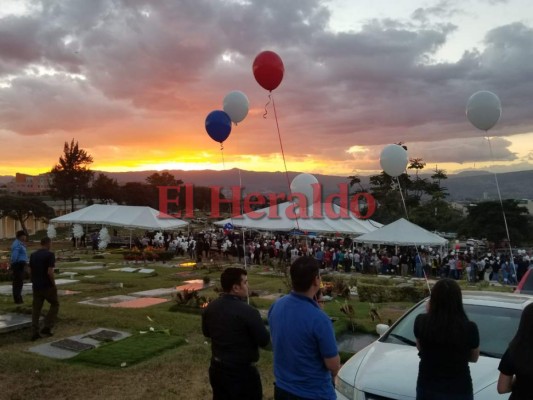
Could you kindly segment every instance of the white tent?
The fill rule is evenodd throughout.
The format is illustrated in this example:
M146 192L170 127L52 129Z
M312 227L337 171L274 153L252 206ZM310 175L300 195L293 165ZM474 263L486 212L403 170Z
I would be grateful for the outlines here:
M299 230L304 232L325 233L340 233L354 235L359 235L372 232L383 225L374 221L355 218L349 211L345 210L344 211L347 218L342 218L334 219L333 216L328 216L324 210L324 205L320 204L308 205L306 212L307 218L292 218L290 206L295 207L295 203L286 202L276 205L274 205L238 216L215 222L215 225L222 226L230 222L234 227L238 227L266 231L286 231ZM335 215L341 215L342 208L333 203L332 210ZM323 217L316 217L317 211L313 207L321 207ZM305 213L295 210L295 215L302 215ZM257 215L264 215L259 219Z
M160 231L180 229L188 225L185 221L178 219L149 207L136 206L106 205L96 204L50 220L51 223L66 223L93 224L115 226L132 229L162 230Z
M371 244L379 244L405 246L417 246L421 245L434 246L442 246L446 245L447 241L445 238L430 232L402 218L377 230L360 236L355 239L356 242L359 242Z

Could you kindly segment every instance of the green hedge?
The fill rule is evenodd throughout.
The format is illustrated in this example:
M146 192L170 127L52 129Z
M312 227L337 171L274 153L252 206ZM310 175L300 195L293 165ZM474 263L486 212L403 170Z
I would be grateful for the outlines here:
M379 278L375 276L372 277L369 276L365 277L360 277L357 279L357 283L376 285L385 286L391 286L397 284L397 282L392 280L391 278Z
M429 291L426 285L401 287L388 285L364 284L360 282L357 287L359 300L363 302L374 302L378 303L383 302L401 302L405 301L414 302L418 302L429 295Z

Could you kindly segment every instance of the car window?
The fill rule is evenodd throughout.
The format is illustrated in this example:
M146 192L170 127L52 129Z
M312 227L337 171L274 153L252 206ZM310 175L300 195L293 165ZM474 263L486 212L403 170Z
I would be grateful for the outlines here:
M398 322L391 331L381 338L380 341L392 343L404 344L409 345L416 345L416 340L413 329L415 320L418 315L426 311L426 302L422 302L408 313L400 320Z
M485 356L501 358L517 330L521 313L521 310L475 305L465 305L464 307L469 319L477 324L480 336L480 352ZM383 342L415 346L416 342L413 330L414 322L417 316L425 311L425 303L420 303L417 307L407 314L385 335L379 340Z
M521 314L521 310L494 307L482 306L465 305L465 311L470 319L477 324L480 336L480 351L483 355L501 358L515 334L517 330Z

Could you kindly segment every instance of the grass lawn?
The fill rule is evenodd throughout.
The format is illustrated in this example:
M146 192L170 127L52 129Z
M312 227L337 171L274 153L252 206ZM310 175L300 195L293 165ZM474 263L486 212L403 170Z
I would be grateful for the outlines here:
M208 275L217 284L220 272L195 271L193 276L176 276L182 268L170 268L168 264L148 263L146 267L156 270L152 275L108 271L125 266L122 255L112 251L105 253L103 259L94 259L92 252L77 251L75 255L80 261L59 261L56 266L61 271L76 271L78 283L59 287L82 292L72 296L61 296L59 318L54 337L40 342L56 340L89 331L99 327L128 331L133 334L132 338L87 351L68 361L50 359L27 351L32 345L29 329L0 334L0 381L2 385L0 399L112 399L211 399L211 391L208 379L208 369L211 347L201 333L200 313L172 312L173 301L142 309L130 309L90 306L77 303L88 298L98 298L158 288L169 288L191 279L201 279ZM249 273L250 290L287 293L287 285L280 277L257 274L264 268L254 268ZM273 399L272 351L262 351L258 367L262 376L265 400ZM373 333L376 324L369 317L370 305L351 298L349 303L354 307L357 330ZM341 333L350 323L340 309L345 299L327 302L324 309L330 316L336 318L335 331ZM396 320L412 304L408 303L378 304L378 309L383 321ZM15 306L10 296L0 296L0 312L16 312L31 313L31 295L26 295L24 306ZM260 309L268 309L272 301L252 296L251 303ZM139 331L149 331L150 327L156 330L169 330L171 335L141 335ZM70 268L91 265L107 265L104 269L84 271ZM66 254L56 250L63 248L71 250L71 242L53 243L56 254ZM218 295L212 287L200 293L213 299ZM1 250L8 248L11 242L3 241L0 245ZM175 265L184 260L177 258L170 264ZM33 243L28 252L38 248ZM125 367L118 368L123 362L127 363ZM92 274L95 278L83 278ZM145 265L129 265L135 267Z
M94 366L102 366L114 368L122 368L136 364L163 352L166 350L175 349L179 346L186 343L184 338L160 332L145 331L122 340L105 344L93 350L83 352L68 361L70 362Z

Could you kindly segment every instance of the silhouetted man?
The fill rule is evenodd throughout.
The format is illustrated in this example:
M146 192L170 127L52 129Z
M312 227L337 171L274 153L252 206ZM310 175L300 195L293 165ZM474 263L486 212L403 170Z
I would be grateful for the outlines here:
M266 347L270 342L270 336L261 318L258 310L247 304L245 300L248 296L248 282L246 270L239 268L227 268L221 275L220 281L224 293L217 299L209 303L202 316L202 329L204 336L211 338L212 350L212 357L209 372L209 377L213 392L213 400L262 400L262 387L259 373L254 364L259 360L259 347Z
M55 258L54 253L50 251L51 245L51 239L45 236L41 241L41 248L30 255L30 272L33 289L32 320L32 341L42 338L41 334L51 336L53 328L57 318L59 307L58 296L54 278ZM44 320L44 326L42 330L39 330L39 321L44 302L45 300L50 304L50 308Z

